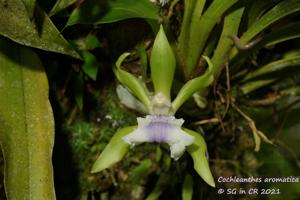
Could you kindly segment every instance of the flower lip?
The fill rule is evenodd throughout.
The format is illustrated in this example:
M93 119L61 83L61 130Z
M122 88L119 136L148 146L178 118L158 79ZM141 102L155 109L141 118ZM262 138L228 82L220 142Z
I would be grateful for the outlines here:
M184 119L177 119L173 116L159 115L149 115L144 118L137 118L138 124L138 128L129 134L122 138L127 143L133 146L144 142L149 142L166 143L170 145L171 157L177 160L184 153L186 146L188 146L194 142L194 137L188 134L181 129L182 124L184 123Z

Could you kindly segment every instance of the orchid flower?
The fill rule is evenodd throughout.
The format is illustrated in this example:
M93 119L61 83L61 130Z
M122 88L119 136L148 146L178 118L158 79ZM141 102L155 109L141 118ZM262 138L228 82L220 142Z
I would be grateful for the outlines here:
M196 92L203 90L209 86L213 82L212 65L208 58L204 57L208 64L208 68L204 74L185 83L172 102L171 95L171 91L176 65L176 58L164 32L162 25L155 39L151 53L150 61L151 77L154 89L152 94L140 79L129 73L121 68L122 62L131 54L125 53L120 56L116 63L115 74L120 83L130 90L133 95L144 105L147 114L144 118L140 117L137 118L137 126L128 127L121 129L114 135L97 160L92 168L92 172L98 172L109 167L123 158L130 147L146 142L167 143L170 147L171 156L174 160L178 160L186 150L192 156L194 163L194 168L198 173L209 185L214 186L215 184L211 174L206 156L206 145L203 137L199 134L191 130L182 127L184 120L175 118L175 113L180 107L187 100Z

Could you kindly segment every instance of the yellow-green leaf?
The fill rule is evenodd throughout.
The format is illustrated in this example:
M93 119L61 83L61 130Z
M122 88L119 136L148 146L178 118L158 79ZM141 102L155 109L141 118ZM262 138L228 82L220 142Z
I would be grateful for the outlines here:
M66 8L71 5L75 3L77 1L75 0L57 0L56 4L54 5L49 14L51 16Z
M148 0L105 0L107 1L99 0L85 0L81 5L72 12L67 23L67 27L76 24L101 24L110 23L131 18L138 18L151 19L158 20L158 8L152 3Z
M41 63L37 55L29 49L18 45L6 39L0 38L0 140L5 162L5 188L8 199L25 199L29 200L34 199L55 199L55 195L53 179L52 161L51 161L54 138L54 121L51 107L48 98L48 85L47 78Z
M36 4L36 0L22 0L24 3L27 10L28 14L30 17L31 18L33 17Z

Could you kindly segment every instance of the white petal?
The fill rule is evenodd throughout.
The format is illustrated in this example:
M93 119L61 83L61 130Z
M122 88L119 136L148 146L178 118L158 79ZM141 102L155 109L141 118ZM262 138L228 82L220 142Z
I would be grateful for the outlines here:
M145 118L138 117L137 120L138 124L138 128L142 128L150 124L151 122L151 120L148 116Z
M174 128L168 135L170 140L168 141L169 145L171 145L175 143L180 143L186 146L187 146L193 143L194 141L194 137L188 134L182 130L180 129L182 128L176 128L176 129Z
M170 145L171 157L172 158L175 160L178 160L182 155L185 151L185 147L186 148L183 144L179 143L174 143L176 144Z
M133 146L137 144L143 143L144 142L148 142L149 140L148 135L147 137L147 132L144 131L144 129L137 128L137 129L122 138L125 142Z
M178 160L184 152L187 146L191 145L194 141L194 137L188 134L180 129L174 129L169 135L170 137L168 143L170 145L171 157L175 159L176 160Z

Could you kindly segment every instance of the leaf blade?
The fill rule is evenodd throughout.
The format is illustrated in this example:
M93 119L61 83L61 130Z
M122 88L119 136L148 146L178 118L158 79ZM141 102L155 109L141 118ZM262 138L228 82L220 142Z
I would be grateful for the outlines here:
M48 97L48 87L47 78L37 55L28 49L1 38L0 43L0 124L1 128L0 132L0 140L5 160L5 182L6 192L8 199L55 199L52 163L51 159L54 140L54 121L52 112Z
M142 18L153 19L158 20L158 8L149 1L147 0L141 0L137 1L133 0L124 0L106 1L100 2L97 0L87 0L77 9L74 10L70 16L66 26L70 26L76 24L101 24L110 23L131 18Z
M284 0L286 1L282 1L275 6L265 14L257 21L245 32L241 38L241 43L244 44L248 42L254 37L266 28L275 22L287 16L300 10L300 1L296 0Z
M77 53L64 38L56 28L47 15L40 8L36 7L35 12L36 16L34 17L39 21L31 21L27 13L25 6L21 1L15 0L11 0L6 2L1 0L0 5L1 9L0 16L0 34L20 44L48 51L64 54L71 56L75 58L81 58Z

